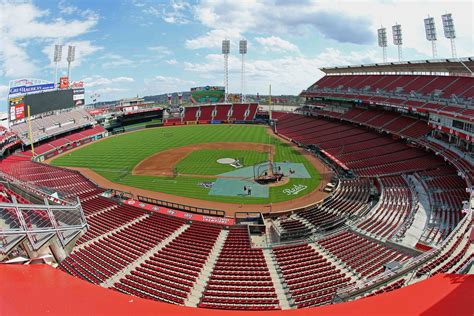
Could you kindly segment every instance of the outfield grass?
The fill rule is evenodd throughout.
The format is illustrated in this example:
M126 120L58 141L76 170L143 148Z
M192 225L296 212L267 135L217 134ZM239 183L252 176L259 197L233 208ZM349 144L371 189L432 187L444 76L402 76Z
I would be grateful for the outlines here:
M236 203L266 203L283 201L293 199L311 192L319 183L320 179L318 171L303 156L291 146L269 135L264 126L248 125L197 125L147 129L111 137L64 155L53 160L52 165L90 168L111 181L126 185L160 192L206 200ZM270 188L270 198L242 197L225 197L208 195L209 190L197 185L201 182L210 181L210 178L190 177L182 177L170 178L150 176L137 176L131 175L131 171L138 163L157 152L177 147L210 142L248 142L268 144L272 144L276 147L274 161L287 161L303 163L312 177L311 179L291 179L286 185ZM191 174L210 175L213 170L211 162L219 158L227 157L227 151L200 150L189 155L194 157L181 160L177 166L180 173L189 173L182 170L189 170ZM309 188L296 195L286 195L283 190L291 187L295 184L303 184ZM244 156L244 164L247 159L261 161L267 159L258 157L259 152L249 151L240 151L237 155ZM207 160L211 167L207 170L203 167ZM217 158L216 152L226 153ZM209 154L205 159L205 151ZM231 152L231 158L236 155Z

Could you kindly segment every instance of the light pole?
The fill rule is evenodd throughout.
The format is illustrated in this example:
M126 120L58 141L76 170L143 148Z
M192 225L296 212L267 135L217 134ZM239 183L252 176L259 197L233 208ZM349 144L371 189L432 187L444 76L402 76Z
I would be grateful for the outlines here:
M395 44L398 48L398 59L400 63L402 60L402 32L401 25L397 23L395 24L397 25L392 26L393 40L394 46Z
M383 62L386 63L387 59L386 53L387 41L386 28L382 27L381 28L377 30L378 36L378 46L382 48L383 58Z
M222 53L224 57L224 79L225 97L224 102L228 104L228 57L230 53L230 40L226 40L228 39L222 41Z
M450 39L451 45L452 57L455 58L457 57L455 41L456 36L455 31L455 29L453 21L452 14L448 13L442 15L442 20L445 38Z
M55 79L54 81L55 89L57 89L57 85L58 81L57 76L58 78L58 64L61 60L62 56L62 51L63 45L60 45L56 44L55 47L54 51L54 55L53 60L55 64Z
M244 92L245 84L245 56L247 53L247 40L240 40L239 45L239 52L241 55L241 103L245 103L246 99Z
M69 81L70 81L71 63L75 60L75 46L68 46L68 54L67 58L68 66L67 76Z
M437 40L436 29L434 19L433 17L429 17L425 19L424 18L425 31L426 35L426 39L431 42L432 46L432 52L433 58L434 60L437 56L437 52L436 41Z

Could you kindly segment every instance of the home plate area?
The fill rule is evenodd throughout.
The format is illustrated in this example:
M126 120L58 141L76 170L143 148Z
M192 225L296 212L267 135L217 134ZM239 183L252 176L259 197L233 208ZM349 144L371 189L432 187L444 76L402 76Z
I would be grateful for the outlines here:
M232 196L265 198L269 198L269 190L270 186L266 185L262 185L253 181L254 175L254 170L257 166L244 167L228 172L217 175L217 178L213 184L209 192L209 195L225 196ZM277 162L273 164L275 168L279 168L284 175L284 177L295 178L311 178L303 163L281 162ZM299 185L298 187L294 187L282 189L287 195L296 194L305 189L303 186ZM243 189L251 187L251 193ZM221 163L220 158L217 162ZM228 164L236 162L227 162Z

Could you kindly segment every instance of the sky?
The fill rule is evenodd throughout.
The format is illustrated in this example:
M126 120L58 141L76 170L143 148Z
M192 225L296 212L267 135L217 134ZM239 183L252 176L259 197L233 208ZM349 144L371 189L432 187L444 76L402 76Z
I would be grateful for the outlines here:
M273 95L300 93L324 74L318 68L343 65L382 62L382 51L377 45L377 28L383 25L387 28L389 43L387 50L389 61L398 61L397 49L392 42L391 26L399 22L403 28L403 60L431 59L431 44L425 39L423 19L429 15L435 18L438 36L438 58L451 58L450 41L443 36L441 18L443 13L452 13L457 33L456 43L458 57L474 56L473 22L474 1L398 1L252 0L173 0L169 1L147 0L74 0L62 1L40 0L33 1L0 0L0 111L5 111L9 80L25 78L35 78L54 81L55 66L52 61L55 44L76 45L76 59L71 68L71 81L84 81L86 89L86 103L90 102L93 95L99 96L99 100L114 100L126 97L141 96L188 90L194 86L223 85L223 57L221 53L221 41L228 38L231 42L231 53L229 57L229 93L240 93L241 57L238 53L238 41L245 38L248 42L248 53L245 57L246 84L244 92L266 94L271 83ZM66 49L64 49L62 61L59 65L59 76L67 74Z

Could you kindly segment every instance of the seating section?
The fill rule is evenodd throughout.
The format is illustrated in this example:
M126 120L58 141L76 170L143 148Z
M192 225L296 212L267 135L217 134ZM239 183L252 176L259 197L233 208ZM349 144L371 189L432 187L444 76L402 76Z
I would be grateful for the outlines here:
M26 160L9 159L14 156L10 156L9 158L3 161L0 167L3 171L22 181L27 182L48 191L52 190L58 192L63 197L71 197L96 190L96 185L82 175L78 172L67 170L49 165L41 164Z
M386 239L391 237L395 232L396 228L403 223L412 210L413 195L408 184L402 176L380 178L381 194L381 199L376 207L372 210L367 219L361 222L357 227L359 229L369 236Z
M185 107L183 122L192 121L198 121L204 123L209 122L213 120L220 121L250 121L254 120L258 107L259 106L255 103L250 104L222 104L212 105L190 106ZM196 116L200 113L199 117Z
M216 120L222 121L226 121L228 120L229 112L232 106L229 104L222 104L224 105L219 105L215 107L216 111L216 114L213 119Z
M114 286L117 290L141 297L164 301L177 304L184 304L193 286L206 263L212 249L221 231L221 228L203 224L195 223L189 227L171 242L157 252L138 267L123 277Z
M359 215L367 210L367 206L370 190L370 183L368 179L355 179L353 180L341 180L337 189L333 195L332 195L322 203L317 205L313 208L307 210L301 211L297 213L299 217L303 218L316 227L320 228L329 227L340 222L346 217L355 215Z
M279 118L277 125L277 132L288 138L304 144L317 146L336 158L335 162L344 164L348 168L354 171L359 175L369 177L402 173L426 169L428 167L436 167L444 164L443 161L422 150L410 147L375 132L371 132L359 127L341 122L337 122L327 119L310 117L294 114L287 114ZM364 124L378 124L379 115L375 115ZM385 121L388 116L382 115ZM356 117L361 117L360 112ZM393 122L395 118L391 116ZM355 155L348 155L350 153Z
M196 121L197 119L197 113L199 109L199 106L187 106L186 108L185 106L184 117L184 121Z
M311 231L303 222L298 219L292 218L279 218L273 221L273 222L278 234L278 236L281 241L289 239L294 239L303 238L310 235Z
M66 110L59 113L49 113L40 115L31 120L32 131L34 142L44 139L51 138L52 136L61 134L87 126L95 124L96 122L86 110L82 109L73 109L71 110ZM12 131L16 133L21 138L24 143L30 143L28 131L28 126L27 122L23 122L12 126Z
M13 146L21 143L21 141L18 137L18 136L14 131L10 130L5 127L1 125L0 126L0 152L2 155L4 151Z
M381 244L349 231L343 231L330 236L318 241L319 245L324 248L333 255L340 259L348 266L363 277L371 278L383 272L385 264L392 261L403 261L411 258L407 255Z
M320 79L301 94L302 96L311 97L317 96L328 97L336 97L360 99L375 102L383 102L423 108L425 104L431 103L435 105L437 110L448 112L456 112L461 114L465 113L466 108L458 106L448 105L444 102L437 103L427 101L433 99L438 100L442 99L450 101L453 95L457 96L457 100L471 100L474 96L474 89L471 88L474 84L474 78L470 77L443 76L429 75L329 75Z
M229 229L229 233L215 265L198 307L210 308L246 310L260 310L279 309L279 301L276 295L275 290L262 249L251 248L248 233L246 227L237 227Z
M450 167L445 167L437 170L427 171L419 173L420 179L430 195L431 210L428 225L421 238L421 242L428 244L437 244L444 240L457 225L464 215L462 211L464 201L469 199L469 194L464 190L465 182L457 174L456 170Z
M100 125L96 125L81 131L77 131L73 132L69 135L64 136L60 136L54 139L49 139L44 144L38 145L34 147L35 153L36 155L40 154L44 154L51 151L57 150L61 150L63 151L68 150L68 147L73 146L77 147L81 142L86 143L88 138L96 135L103 134L106 130ZM23 153L27 155L32 155L31 150Z
M291 296L294 300L297 307L299 308L315 306L325 304L330 304L337 288L347 286L351 279L338 269L321 254L307 244L302 245L294 245L275 248L272 250L284 279L288 286Z
M157 214L152 215L124 228L120 229L122 222L116 222L112 227L119 230L113 233L105 235L82 248L76 250L64 260L60 263L60 269L64 270L71 274L96 284L101 283L112 277L144 254L182 225L182 221L172 218ZM122 210L119 206L115 212L115 216L119 215ZM133 211L138 215L140 211L144 215L141 210L137 209ZM128 216L127 212L124 216Z
M432 260L423 266L417 271L416 276L419 277L426 274L435 275L439 273L447 273L465 257L469 257L468 250L472 244L472 241L470 237L470 232L472 228L468 222L462 230L455 236L449 242L447 246L442 250L441 255Z

